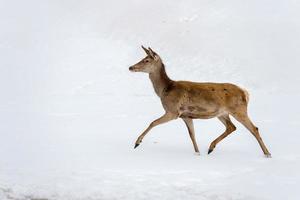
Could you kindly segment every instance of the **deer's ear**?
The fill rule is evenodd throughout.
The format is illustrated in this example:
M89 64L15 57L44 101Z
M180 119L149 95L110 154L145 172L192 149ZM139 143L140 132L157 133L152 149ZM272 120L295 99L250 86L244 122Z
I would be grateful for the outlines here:
M153 51L149 46L148 48L149 52L151 57L155 59L159 57L157 53Z
M141 46L143 50L144 50L146 54L150 56L150 53L148 49L146 49L142 44Z

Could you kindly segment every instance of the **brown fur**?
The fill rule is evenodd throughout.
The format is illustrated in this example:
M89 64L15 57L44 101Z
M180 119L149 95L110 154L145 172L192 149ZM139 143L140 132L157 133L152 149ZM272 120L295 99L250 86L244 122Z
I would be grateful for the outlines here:
M212 83L208 82L204 83L191 82L187 81L174 81L169 78L165 70L164 64L159 56L151 48L147 49L143 47L148 56L146 57L136 64L129 68L131 71L148 73L156 93L160 98L163 106L166 112L162 117L152 122L149 126L138 138L136 142L136 147L140 144L143 138L154 126L179 118L183 119L187 127L196 152L199 152L194 133L193 123L192 119L207 119L216 117L225 125L226 129L224 133L212 142L209 149L209 153L215 148L216 144L226 137L236 129L229 117L230 114L241 123L254 135L261 147L265 155L269 157L271 155L265 146L261 138L257 129L250 120L247 114L247 105L249 101L249 95L247 91L233 84L227 83Z

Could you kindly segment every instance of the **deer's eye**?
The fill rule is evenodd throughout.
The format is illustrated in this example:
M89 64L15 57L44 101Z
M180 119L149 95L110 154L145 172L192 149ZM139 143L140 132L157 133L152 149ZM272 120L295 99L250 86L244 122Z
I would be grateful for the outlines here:
M149 60L145 60L144 62L149 62Z

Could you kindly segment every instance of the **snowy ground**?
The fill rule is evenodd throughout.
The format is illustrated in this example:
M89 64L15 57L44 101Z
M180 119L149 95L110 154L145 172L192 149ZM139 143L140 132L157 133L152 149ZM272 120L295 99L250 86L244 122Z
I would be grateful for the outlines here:
M300 137L299 133L300 123L300 72L300 38L300 3L294 0L280 1L263 0L245 1L232 0L174 1L108 1L40 1L2 0L0 10L0 152L0 200L101 200L124 199L171 199L224 200L264 200L299 199L300 173ZM128 67L144 56L141 44L150 46L159 53L165 62L169 76L176 80L230 82L237 83L250 91L250 117L260 129L262 136L272 155L271 159L265 158L253 136L234 120L238 130L219 144L211 155L207 155L208 145L225 130L223 126L217 119L194 121L201 156L194 155L192 146L183 122L179 120L154 128L144 140L140 147L134 150L134 141L151 121L163 114L163 110L146 75L129 73Z

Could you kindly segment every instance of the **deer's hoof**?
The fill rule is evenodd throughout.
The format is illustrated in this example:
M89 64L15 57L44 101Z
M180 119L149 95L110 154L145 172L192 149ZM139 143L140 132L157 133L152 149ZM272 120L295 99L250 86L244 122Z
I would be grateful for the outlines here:
M134 149L138 147L140 145L136 143L134 147Z
M214 149L209 149L208 152L209 155L213 150Z
M265 154L265 157L268 158L272 158L271 154Z

